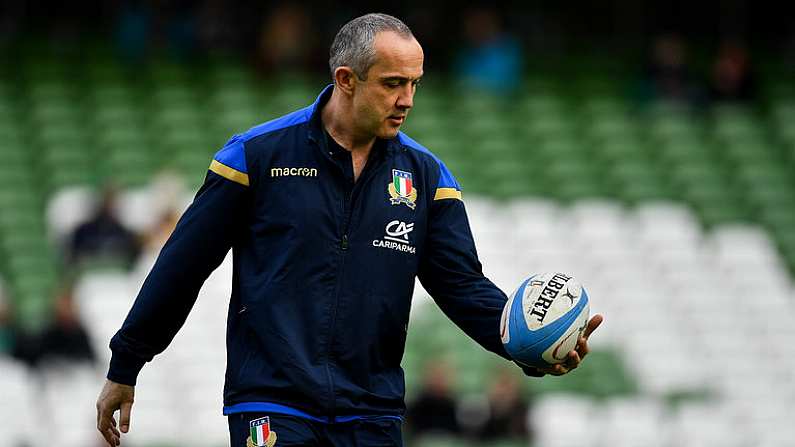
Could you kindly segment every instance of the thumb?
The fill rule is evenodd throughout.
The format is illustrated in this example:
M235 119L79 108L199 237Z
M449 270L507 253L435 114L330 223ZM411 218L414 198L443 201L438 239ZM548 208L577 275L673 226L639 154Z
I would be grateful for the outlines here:
M604 318L601 314L597 314L592 317L588 323L586 328L582 336L587 339L588 339L592 332L598 328L602 323Z
M130 421L131 418L132 402L125 402L121 404L120 411L120 428L121 432L126 433L129 431Z

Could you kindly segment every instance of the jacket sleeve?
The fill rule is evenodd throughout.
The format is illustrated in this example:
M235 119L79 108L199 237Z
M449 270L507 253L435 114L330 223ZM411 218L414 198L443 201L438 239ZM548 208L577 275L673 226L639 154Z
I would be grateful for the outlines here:
M440 161L441 175L434 199L430 205L429 218L425 251L421 260L418 275L421 283L444 313L469 336L486 349L510 360L502 344L499 332L501 314L507 299L506 295L483 274L474 243L458 183Z
M110 341L112 355L107 378L117 383L135 385L138 374L145 363L164 350L172 340L185 321L196 300L199 290L211 272L219 266L234 243L247 219L250 200L248 172L243 143L235 136L213 159L203 184L158 256L121 328Z

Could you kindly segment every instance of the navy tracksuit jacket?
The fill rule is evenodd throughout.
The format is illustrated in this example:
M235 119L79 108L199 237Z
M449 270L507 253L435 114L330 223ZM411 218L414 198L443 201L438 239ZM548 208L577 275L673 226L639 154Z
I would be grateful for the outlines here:
M401 416L404 411L404 379L401 364L416 276L446 315L484 348L508 359L499 335L499 319L507 297L482 274L457 181L438 158L403 133L390 140L378 140L359 178L354 182L350 154L331 141L320 122L320 110L334 88L329 85L312 105L234 136L214 157L203 185L158 257L121 329L111 340L112 357L108 379L133 386L142 365L164 350L184 322L206 277L221 263L230 247L233 251L233 288L228 312L226 380L224 394L224 414L255 411L293 414L324 421L343 421L364 416Z

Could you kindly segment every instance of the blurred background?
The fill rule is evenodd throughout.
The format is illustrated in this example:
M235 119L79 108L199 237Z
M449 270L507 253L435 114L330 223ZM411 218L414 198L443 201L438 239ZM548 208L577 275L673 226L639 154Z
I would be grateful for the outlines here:
M232 134L309 104L328 81L328 47L341 24L366 12L382 11L403 18L426 49L425 75L404 130L443 159L460 181L485 273L508 293L529 273L558 270L576 275L590 292L593 311L607 316L584 366L564 377L530 378L476 345L446 319L418 284L404 362L408 395L407 446L433 447L456 446L795 446L795 326L795 40L793 6L744 1L651 1L467 3L304 2L204 1L91 1L61 2L1 0L0 15L0 446L31 446L47 437L66 447L98 447L94 405L109 359L108 340L120 325L161 246L202 181L213 154ZM141 372L127 446L220 446L228 444L226 421L221 415L226 304L230 293L231 264L229 258L207 282L193 312L169 349Z

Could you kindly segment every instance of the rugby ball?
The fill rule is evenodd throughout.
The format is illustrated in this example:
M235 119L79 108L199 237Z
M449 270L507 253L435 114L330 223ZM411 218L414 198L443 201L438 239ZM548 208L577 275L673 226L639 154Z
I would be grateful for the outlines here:
M584 287L570 275L557 272L540 274L527 277L509 297L501 317L500 330L502 341L506 350L515 361L525 365L537 367L547 367L564 361L568 353L574 349L587 324L589 316L589 299Z

